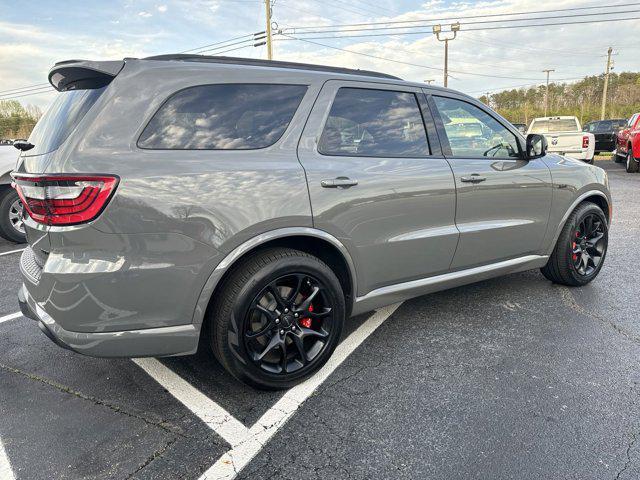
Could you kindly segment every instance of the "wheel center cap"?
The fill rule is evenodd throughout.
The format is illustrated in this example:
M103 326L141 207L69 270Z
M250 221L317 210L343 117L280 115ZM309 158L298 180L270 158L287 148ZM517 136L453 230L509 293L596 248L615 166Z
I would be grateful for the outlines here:
M284 328L290 328L293 323L293 316L290 314L286 314L281 317L281 326Z

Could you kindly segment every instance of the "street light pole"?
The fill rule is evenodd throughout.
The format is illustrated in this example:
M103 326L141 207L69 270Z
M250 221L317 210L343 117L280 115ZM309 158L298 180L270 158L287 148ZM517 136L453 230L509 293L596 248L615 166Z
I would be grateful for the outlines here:
M556 71L553 69L547 69L542 71L544 72L542 73L546 73L546 84L545 101L545 105L544 116L546 117L548 114L549 93L549 79L550 73Z
M442 28L440 24L433 26L433 32L436 36L438 41L444 41L445 45L444 62L444 77L443 81L444 87L448 87L448 42L455 39L460 28L459 22L450 25L451 31L454 35L451 37L445 37L441 38Z

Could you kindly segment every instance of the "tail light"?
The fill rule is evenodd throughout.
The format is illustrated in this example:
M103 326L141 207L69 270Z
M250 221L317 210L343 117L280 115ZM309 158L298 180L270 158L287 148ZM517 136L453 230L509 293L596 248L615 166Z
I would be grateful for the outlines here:
M582 141L582 148L585 149L589 147L589 136L584 135Z
M118 183L118 177L107 175L40 175L13 173L13 184L19 195L24 207L33 220L39 223L58 226L79 224L88 222L96 218L107 205L115 190Z

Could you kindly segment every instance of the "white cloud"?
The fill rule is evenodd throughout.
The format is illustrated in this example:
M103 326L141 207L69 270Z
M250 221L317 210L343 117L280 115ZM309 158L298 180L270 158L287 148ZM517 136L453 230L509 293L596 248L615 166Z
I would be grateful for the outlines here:
M161 13L165 13L167 11L168 7L165 5L159 5L158 7L157 5L157 10Z
M138 14L140 17L147 18L152 16L152 14L146 11L140 11Z

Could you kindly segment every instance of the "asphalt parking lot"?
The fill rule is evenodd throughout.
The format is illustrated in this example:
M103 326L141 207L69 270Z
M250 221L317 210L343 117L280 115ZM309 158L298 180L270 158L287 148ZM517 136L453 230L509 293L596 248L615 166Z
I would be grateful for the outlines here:
M344 363L334 365L313 389L292 394L257 392L234 381L204 353L191 357L144 361L92 359L58 348L41 333L34 322L19 316L1 321L17 311L19 252L0 255L0 450L9 462L0 460L0 478L32 479L121 478L193 479L223 471L210 468L247 455L237 478L329 478L640 479L640 301L638 293L638 260L640 256L640 175L625 174L623 167L610 161L597 162L608 170L615 204L608 256L602 274L586 288L574 289L552 285L537 271L516 274L408 301L378 319L380 326L344 352ZM258 433L259 442L251 448L233 438L246 430ZM371 323L371 314L354 319L348 331L357 333ZM1 254L21 247L0 242Z

